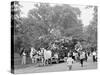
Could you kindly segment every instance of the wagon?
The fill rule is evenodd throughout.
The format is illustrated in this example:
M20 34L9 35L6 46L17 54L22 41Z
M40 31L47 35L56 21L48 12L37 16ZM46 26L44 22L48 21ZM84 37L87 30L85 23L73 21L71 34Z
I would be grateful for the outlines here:
M54 62L58 63L58 54L56 52L52 58L51 56L51 62L53 63Z
M52 57L51 60L52 64L54 61L57 65L59 63L58 58Z

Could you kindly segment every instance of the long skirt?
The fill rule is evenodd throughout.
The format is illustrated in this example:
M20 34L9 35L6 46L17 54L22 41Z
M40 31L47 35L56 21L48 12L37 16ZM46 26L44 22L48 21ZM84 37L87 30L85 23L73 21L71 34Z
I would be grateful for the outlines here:
M26 56L24 56L26 55L22 56L22 64L26 64Z

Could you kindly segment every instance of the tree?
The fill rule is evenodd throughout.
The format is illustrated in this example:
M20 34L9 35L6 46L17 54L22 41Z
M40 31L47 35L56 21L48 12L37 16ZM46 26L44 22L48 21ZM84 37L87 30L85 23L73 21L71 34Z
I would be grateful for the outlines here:
M20 26L21 24L21 20L20 16L21 12L20 8L21 6L18 1L14 1L12 2L11 3L11 26L14 30L14 34L18 33L19 31Z
M78 8L74 8L69 5L56 5L52 7L50 4L44 3L36 3L38 4L34 4L34 6L35 8L29 11L28 16L27 18L21 18L20 32L21 33L17 35L22 35L18 37L20 37L22 42L21 41L22 45L20 46L24 45L24 47L28 47L33 46L37 48L38 49L39 47L43 47L45 44L46 48L49 44L51 40L52 41L56 39L61 38L61 36L76 36L74 35L79 34L82 32L82 26L81 21L76 17L80 16L80 12L81 13L79 9ZM78 36L80 35L76 35Z
M52 30L56 30L54 31L55 33L54 33L56 36L56 31L57 32L62 34L62 31L66 36L66 33L67 35L66 30L69 32L71 32L71 29L74 33L76 30L82 31L82 26L80 20L78 20L77 16L80 16L80 12L81 13L79 9L78 8L74 8L68 5L64 5L58 6L60 5L54 5L56 6L52 7L48 4L42 3L37 4L35 5L36 9L34 9L30 10L29 15L29 16L34 17L39 21L37 22L40 22L42 27L48 30L47 31L49 34ZM75 28L75 31L72 30ZM78 26L79 28L79 29L77 28Z
M94 11L92 20L89 25L84 28L85 30L83 34L83 39L85 39L87 43L84 45L87 45L87 47L97 47L97 13L98 9L97 11L97 6L87 6L86 9L92 8Z
M97 20L98 22L97 17L97 6L92 6L92 7L94 10L93 17L92 21L91 21L89 26L88 27L87 31L89 35L90 35L89 40L92 44L93 45L97 46Z

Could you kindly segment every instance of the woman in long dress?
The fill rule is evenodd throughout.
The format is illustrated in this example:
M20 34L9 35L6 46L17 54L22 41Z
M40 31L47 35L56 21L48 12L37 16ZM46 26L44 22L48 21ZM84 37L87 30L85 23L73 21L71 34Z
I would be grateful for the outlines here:
M22 59L22 64L26 64L26 56L25 49L23 49L21 53Z

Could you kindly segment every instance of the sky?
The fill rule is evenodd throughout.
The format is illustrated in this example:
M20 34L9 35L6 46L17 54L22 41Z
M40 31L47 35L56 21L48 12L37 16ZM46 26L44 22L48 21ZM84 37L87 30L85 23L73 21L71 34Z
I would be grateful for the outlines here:
M80 9L81 13L80 18L81 19L84 26L90 25L89 24L93 17L93 8L86 9L85 7L87 6L79 5L71 5L72 7L76 7ZM23 2L25 1L19 3L23 6L21 9L22 13L21 16L23 17L27 17L27 15L30 9L34 8L34 3L32 2ZM53 6L56 4L51 4Z

